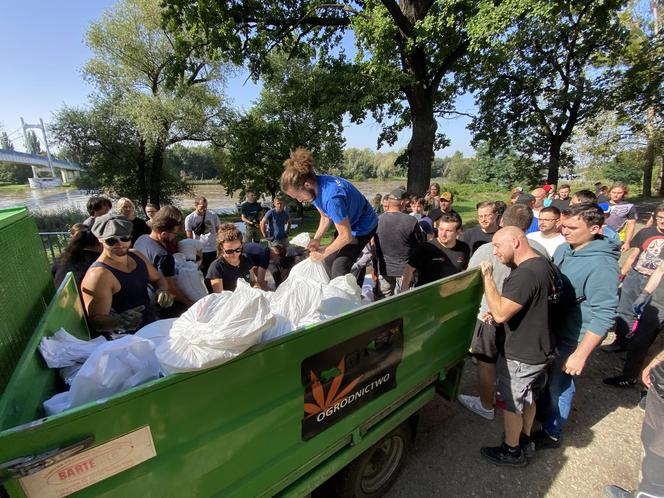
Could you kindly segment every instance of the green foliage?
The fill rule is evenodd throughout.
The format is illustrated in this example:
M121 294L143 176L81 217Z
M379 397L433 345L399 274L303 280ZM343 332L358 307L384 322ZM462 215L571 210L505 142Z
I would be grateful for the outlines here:
M40 232L68 232L74 224L83 222L89 216L87 212L83 210L74 208L68 208L55 211L43 211L39 210L31 211L30 214L34 219Z
M64 109L57 114L54 127L59 143L70 152L70 156L89 169L81 180L82 186L111 194L131 197L143 205L147 202L159 204L186 190L187 186L175 175L168 171L164 164L168 148L180 142L220 141L221 131L228 118L219 89L223 80L220 65L196 54L193 50L177 59L171 35L163 30L159 0L123 0L116 4L99 21L92 24L85 39L94 55L85 66L84 75L97 87L97 94L91 99L89 109Z
M0 182L4 182L12 184L25 184L32 175L31 169L28 165L0 163Z
M464 158L462 152L456 151L452 157L449 160L447 164L447 172L446 179L452 182L461 184L466 183L471 183L472 174L474 167L475 160L472 158Z
M324 172L340 164L342 160L343 140L342 136L344 107L330 97L329 91L336 78L334 70L323 64L312 64L301 61L289 61L284 55L278 54L270 58L271 71L266 76L259 100L251 110L239 118L229 129L227 149L229 159L224 163L221 179L229 194L238 190L243 194L249 188L273 195L279 191L279 179L283 169L283 162L291 151L299 147L309 148L316 157L318 170Z
M631 150L618 153L615 158L602 169L603 174L606 179L612 181L620 181L629 184L640 184L643 174L644 150Z
M14 150L14 146L8 135L4 130L0 134L0 149L10 150Z
M218 183L218 178L224 166L225 157L223 149L217 149L207 146L200 146L186 147L181 144L177 144L167 151L165 163L168 170L174 175L180 176L181 172L189 182L207 180L216 180L212 183Z
M541 183L543 174L541 165L527 157L513 151L491 150L489 143L483 142L477 146L474 168L471 175L472 182L483 183L493 183L500 186L510 188L514 186L532 187Z
M626 31L618 20L619 13L625 2L621 0L612 0L601 2L571 2L567 0L548 1L531 1L527 15L514 17L512 23L492 33L487 44L478 44L475 49L479 61L474 73L469 74L468 85L476 92L479 112L470 127L475 133L474 142L488 141L494 149L513 150L527 157L542 157L548 165L548 181L556 182L561 159L561 147L570 137L576 125L615 105L610 81L602 68L606 61L617 58L626 40Z
M43 152L41 148L41 145L34 131L30 130L27 133L25 147L27 153L37 155L41 155Z

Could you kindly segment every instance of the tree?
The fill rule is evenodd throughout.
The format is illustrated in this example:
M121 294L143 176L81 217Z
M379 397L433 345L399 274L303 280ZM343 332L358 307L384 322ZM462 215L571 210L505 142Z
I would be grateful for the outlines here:
M643 173L643 164L646 151L642 150L631 150L618 153L614 159L602 169L603 174L606 179L614 182L619 181L628 184L637 184L641 181Z
M144 182L151 164L151 155L143 138L133 122L121 116L115 107L116 103L110 99L93 99L88 108L74 108L66 107L56 112L50 126L50 130L55 142L61 146L61 153L85 168L81 176L77 181L78 186L86 190L103 192L114 197L128 197L143 206L149 201L150 187ZM169 170L163 169L160 179L160 199L162 203L170 202L178 195L190 192L187 184Z
M620 0L574 2L570 0L535 2L528 14L517 17L512 25L492 39L490 44L478 49L480 62L468 83L476 92L479 113L470 126L474 134L474 142L487 141L491 148L513 150L528 157L541 157L547 166L547 182L556 183L558 179L562 147L569 139L575 127L613 105L613 90L602 66L607 61L616 59L626 40L626 31L618 19L619 11L625 2Z
M438 133L436 117L452 112L454 99L459 91L457 71L462 65L471 42L467 26L475 24L474 32L480 37L504 24L504 20L528 9L529 1L506 1L508 8L496 7L494 3L475 0L438 1L424 0L341 1L337 3L324 3L314 0L243 2L219 2L215 0L165 0L167 23L177 33L186 32L190 38L178 37L178 45L186 54L195 45L238 64L246 62L255 78L270 71L267 55L277 48L294 57L310 57L314 51L318 61L331 64L334 60L347 79L346 85L336 85L329 89L340 106L345 106L353 121L361 121L369 111L384 127L377 144L395 144L398 131L409 128L413 131L405 154L408 170L408 190L423 195L429 184L434 151L448 144L443 135ZM341 43L348 28L354 30L358 52L353 65L349 63Z
M321 65L316 66L299 61L293 62L280 55L271 56L272 71L266 78L258 101L254 107L229 128L227 149L228 157L221 176L223 184L229 193L239 190L243 193L249 188L274 195L279 191L279 179L283 169L283 162L296 147L306 147L315 154L320 172L342 166L342 153L344 141L342 135L343 110L332 100L326 90L334 77L330 70Z
M448 165L446 179L451 182L458 183L471 183L471 177L474 166L474 159L470 158L464 158L462 151L456 151L450 159Z
M58 139L76 149L92 153L84 163L95 173L87 176L94 181L93 186L106 192L117 192L120 187L136 192L136 199L143 205L147 202L161 204L165 192L169 194L182 189L164 170L165 151L176 143L214 141L220 143L221 130L228 117L219 91L223 80L220 65L195 54L193 50L186 54L180 53L177 62L171 34L162 28L159 0L122 0L90 27L86 39L94 57L84 67L84 76L96 85L97 90L89 111L65 108L60 114L64 121L55 125L61 132ZM111 131L114 127L130 140L127 154L115 148L119 141L105 133L98 139L90 131ZM118 156L130 158L128 164L110 160ZM75 134L72 138L63 134L69 131ZM108 119L108 124L99 120Z
M0 149L9 150L14 150L14 146L8 135L4 130L0 134Z
M171 174L178 175L184 171L186 178L202 180L218 178L224 167L225 157L224 150L220 148L215 148L208 146L198 146L186 147L181 144L177 144L166 152L166 166Z
M27 133L25 147L27 153L37 155L41 155L43 154L39 140L36 135L34 131L30 130Z
M542 172L541 165L527 157L510 150L500 150L492 149L485 141L477 146L475 161L471 177L472 183L493 183L500 186L511 187L516 186L529 187L541 184Z

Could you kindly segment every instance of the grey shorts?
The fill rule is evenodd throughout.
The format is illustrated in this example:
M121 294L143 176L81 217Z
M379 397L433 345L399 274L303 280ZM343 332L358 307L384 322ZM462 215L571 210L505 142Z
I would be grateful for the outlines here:
M487 363L496 363L499 354L503 349L505 334L502 325L498 325L482 321L477 318L470 349L470 354L480 361Z
M533 403L546 384L548 363L533 365L506 358L500 354L497 363L497 406L504 410L515 413L522 413L525 405L529 405Z

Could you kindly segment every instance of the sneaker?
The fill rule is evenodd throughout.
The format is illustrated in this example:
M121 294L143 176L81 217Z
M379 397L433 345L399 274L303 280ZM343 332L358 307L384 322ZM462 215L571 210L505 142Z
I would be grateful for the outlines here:
M630 498L634 497L634 493L626 490L616 485L607 485L603 487L604 495L610 498Z
M646 390L642 390L640 394L640 399L638 405L642 410L645 410L646 408L647 397L648 391Z
M614 340L614 342L610 344L603 346L601 346L601 350L605 352L610 353L622 352L626 350L625 346L620 343L616 340Z
M617 387L630 387L636 383L636 379L635 379L622 375L606 378L603 379L603 383L609 385Z
M560 447L560 440L551 436L543 430L539 430L531 433L531 440L535 443L535 447L537 451L545 449L554 449Z
M503 442L500 446L494 447L481 447L481 454L484 458L498 466L521 467L525 466L527 462L524 452L521 448L512 449Z
M495 416L495 410L493 409L488 410L484 408L478 396L463 395L459 395L458 398L459 403L466 408L476 414L488 420L493 420Z
M536 449L535 443L532 439L532 437L521 433L519 439L519 447L523 450L524 454L527 459L531 459L535 455Z

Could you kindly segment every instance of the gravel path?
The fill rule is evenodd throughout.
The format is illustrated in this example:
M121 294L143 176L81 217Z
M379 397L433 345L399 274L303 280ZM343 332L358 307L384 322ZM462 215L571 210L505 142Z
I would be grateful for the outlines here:
M503 429L501 416L490 422L466 410L457 403L448 402L438 397L422 410L417 439L405 468L388 495L395 498L435 496L454 497L552 497L557 498L580 497L601 497L604 484L618 484L630 490L637 485L641 458L640 433L644 412L638 406L640 387L621 389L604 386L601 379L618 372L622 364L622 355L596 351L584 375L579 380L572 415L565 432L563 447L555 450L545 450L536 454L527 467L518 469L498 467L483 460L478 452L481 446L499 444ZM461 388L462 393L476 393L476 367L468 359ZM652 355L664 348L664 338L661 334L652 349Z

